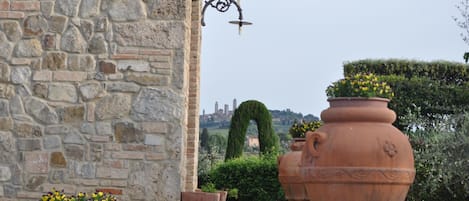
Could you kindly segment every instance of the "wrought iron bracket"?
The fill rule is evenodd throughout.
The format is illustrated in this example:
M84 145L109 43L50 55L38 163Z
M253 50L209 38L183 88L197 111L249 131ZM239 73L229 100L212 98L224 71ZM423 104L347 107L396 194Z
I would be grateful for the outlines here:
M249 25L253 24L251 22L243 21L243 18L242 9L238 3L234 0L206 0L202 10L201 25L204 26L206 25L204 16L205 14L206 9L210 6L214 8L218 11L220 12L224 12L228 11L231 5L234 4L237 8L239 14L238 19L240 20L235 21L231 21L228 23L237 24L240 28L244 25Z

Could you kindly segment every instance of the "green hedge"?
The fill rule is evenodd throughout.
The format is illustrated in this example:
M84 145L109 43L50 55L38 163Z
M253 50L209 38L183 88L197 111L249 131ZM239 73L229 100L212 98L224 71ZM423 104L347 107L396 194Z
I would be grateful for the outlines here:
M350 76L356 73L373 73L378 75L381 80L385 81L394 89L395 96L388 106L397 113L398 117L394 125L400 129L404 129L407 125L403 123L402 117L408 111L414 111L418 107L422 118L435 119L444 118L444 115L457 113L469 109L469 83L468 66L464 64L441 61L435 62L423 62L407 60L361 60L344 64L344 72L345 76Z
M403 129L408 125L402 123L402 116L406 114L408 110L413 111L418 108L422 118L436 119L441 118L448 114L455 114L465 110L469 110L469 81L462 85L448 84L444 84L439 81L434 80L424 77L413 77L409 79L402 76L389 75L391 76L379 76L380 79L386 82L391 86L395 93L393 100L389 103L389 107L397 113L398 117L395 124L398 128Z
M210 171L210 181L216 185L218 189L230 189L237 188L239 197L237 201L283 201L285 200L283 191L278 180L277 158L270 155L265 155L260 157L243 157L234 159L218 165Z
M277 154L279 150L279 138L275 133L273 128L271 115L263 103L253 100L242 102L239 106L235 111L231 121L229 132L227 149L225 157L225 160L236 158L242 156L244 148L246 133L250 120L254 120L256 122L258 130L259 146L260 152L261 154L272 153Z
M463 83L469 81L469 69L468 65L461 63L442 61L427 62L411 60L387 59L389 60L362 60L350 62L344 64L344 75L347 76L363 72L373 73L379 75L401 75L407 78L418 77L426 77L434 80L438 80L444 83L450 83L458 85Z

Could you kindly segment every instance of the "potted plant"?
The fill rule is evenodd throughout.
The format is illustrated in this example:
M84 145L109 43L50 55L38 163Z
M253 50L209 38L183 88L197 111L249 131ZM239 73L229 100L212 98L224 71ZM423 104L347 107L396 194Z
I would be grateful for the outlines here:
M285 193L285 198L288 200L308 200L305 187L301 177L300 170L301 152L305 143L305 134L310 131L314 131L322 125L321 121L311 121L309 122L303 120L299 123L295 121L289 130L289 134L292 136L293 140L292 144L290 146L291 152L285 154L278 157L279 180Z
M314 132L308 132L306 136L307 140L301 155L301 175L310 200L319 201L341 200L346 201L385 201L389 200L398 201L404 201L409 188L413 181L415 174L413 152L407 137L391 124L396 120L396 114L386 106L394 95L389 85L381 81L374 74L358 74L340 80L329 86L326 90L330 107L321 113L321 118L324 124Z
M229 197L236 199L238 198L238 190L236 189L230 189L229 191L217 190L215 186L216 185L211 182L209 182L201 186L201 189L196 189L196 191L192 192L182 192L181 195L181 201L226 201L228 196Z

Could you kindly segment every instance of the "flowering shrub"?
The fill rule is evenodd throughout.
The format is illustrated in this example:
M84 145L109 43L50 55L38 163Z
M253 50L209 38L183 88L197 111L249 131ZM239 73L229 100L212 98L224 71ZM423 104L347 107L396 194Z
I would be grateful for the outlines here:
M390 99L394 96L390 86L385 82L380 81L376 75L372 74L362 74L360 73L353 76L342 79L333 83L326 89L327 96L330 98L341 97L378 97Z
M322 124L320 121L313 121L307 122L302 120L301 123L298 123L295 119L295 121L289 130L289 134L294 138L304 138L307 131L314 131L319 128Z
M117 200L114 196L105 194L106 193L101 192L97 192L93 193L89 196L85 193L80 192L76 195L70 195L72 196L66 195L63 191L58 191L54 189L51 191L41 197L43 198L39 201L117 201Z

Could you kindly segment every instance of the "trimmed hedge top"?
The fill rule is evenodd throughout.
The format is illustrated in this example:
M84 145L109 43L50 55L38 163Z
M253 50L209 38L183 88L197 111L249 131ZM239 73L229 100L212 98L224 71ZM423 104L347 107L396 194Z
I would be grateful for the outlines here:
M465 64L461 63L445 61L436 61L428 62L412 60L393 59L381 60L375 60L368 59L362 60L344 63L344 76L348 76L363 72L372 73L379 75L401 75L407 78L416 77L427 77L434 80L438 80L448 84L450 83L458 85L463 83L469 81L469 66Z

